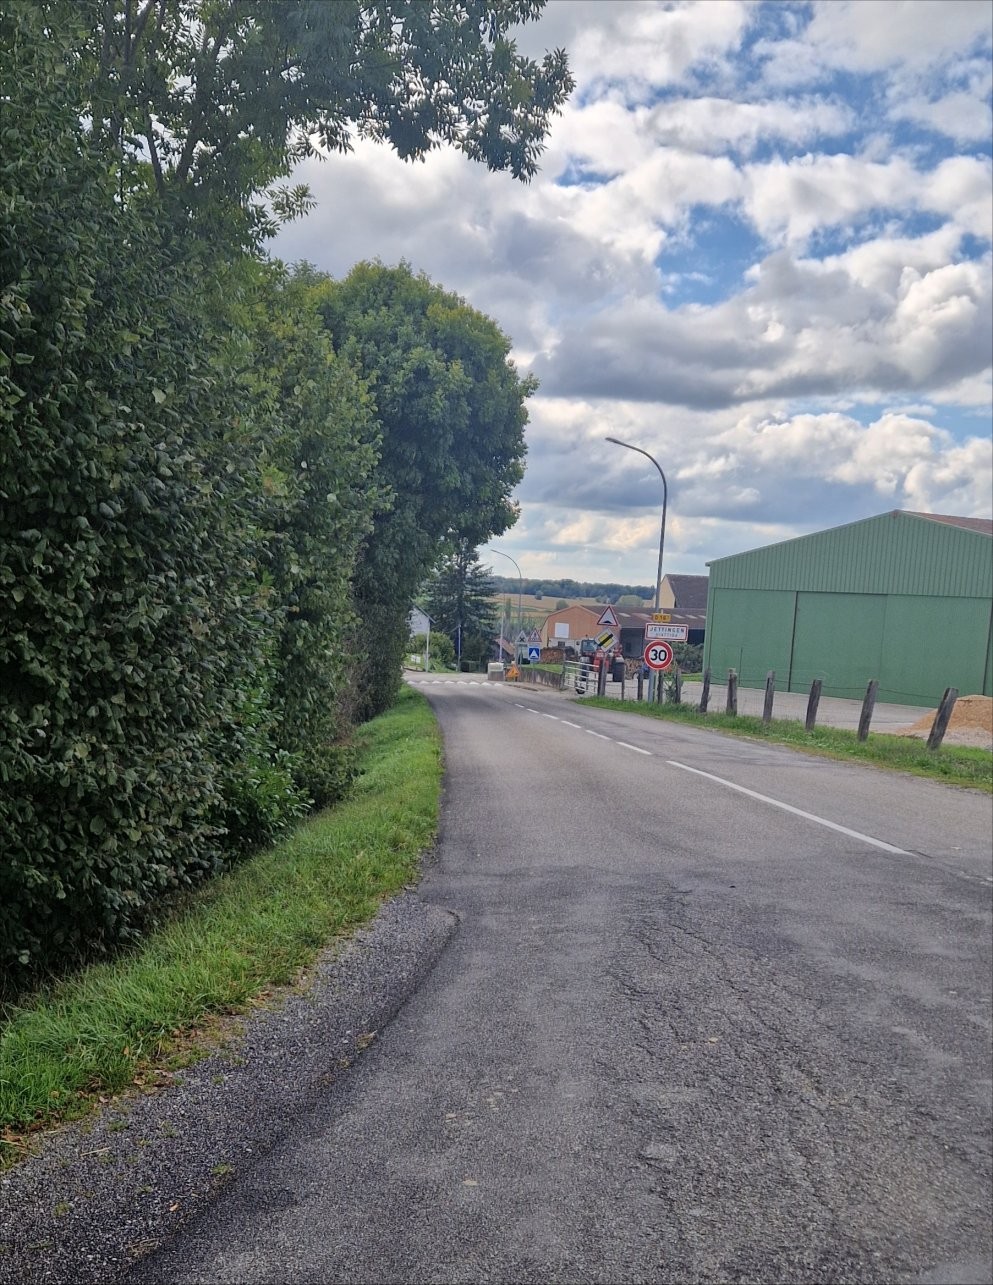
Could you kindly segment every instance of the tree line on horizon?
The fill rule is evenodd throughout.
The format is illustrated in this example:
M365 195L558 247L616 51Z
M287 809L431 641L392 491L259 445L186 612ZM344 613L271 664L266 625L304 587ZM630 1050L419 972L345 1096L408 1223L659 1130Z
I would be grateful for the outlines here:
M583 582L568 578L554 579L533 579L524 577L520 580L511 576L493 575L491 580L497 593L517 593L519 589L529 596L566 599L591 598L601 603L616 603L620 597L636 597L642 601L653 602L655 586L627 585L611 582Z

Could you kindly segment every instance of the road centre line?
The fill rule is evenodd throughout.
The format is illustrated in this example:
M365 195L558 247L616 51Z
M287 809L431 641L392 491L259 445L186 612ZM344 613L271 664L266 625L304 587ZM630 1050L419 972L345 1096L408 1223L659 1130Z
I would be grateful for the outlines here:
M618 740L616 744L623 747L645 755L651 756L651 751L649 751L622 741Z
M588 728L584 729L588 735L589 734L600 739L603 739L609 741L613 739L605 734L598 733Z
M559 720L566 726L573 728L577 730L582 730L581 725L579 725L564 719Z
M907 851L831 821L744 787L726 779L672 760L666 760L667 764L718 783L749 797L765 803L893 854L908 856L913 855Z

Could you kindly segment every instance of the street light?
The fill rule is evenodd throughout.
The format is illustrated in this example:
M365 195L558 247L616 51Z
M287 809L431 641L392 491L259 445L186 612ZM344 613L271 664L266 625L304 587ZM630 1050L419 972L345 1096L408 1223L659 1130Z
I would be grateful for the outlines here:
M664 472L654 457L642 449L608 435L605 440L611 443L633 450L649 459L661 476L663 485L663 499L655 598L655 611L658 612L661 606L662 574L667 506L667 482ZM649 701L654 701L656 690L656 673L654 669L650 673L649 688Z
M490 551L506 558L511 561L517 571L519 582L518 613L518 637L515 641L515 662L519 662L520 658L519 652L520 648L519 635L521 631L523 623L522 601L523 583L523 579L518 565L514 559L505 553L494 548L490 547Z
M658 611L661 606L662 573L667 507L667 483L665 475L660 465L650 454L642 449L608 435L605 440L644 455L655 467L661 476L663 485L663 500L655 599L655 610Z

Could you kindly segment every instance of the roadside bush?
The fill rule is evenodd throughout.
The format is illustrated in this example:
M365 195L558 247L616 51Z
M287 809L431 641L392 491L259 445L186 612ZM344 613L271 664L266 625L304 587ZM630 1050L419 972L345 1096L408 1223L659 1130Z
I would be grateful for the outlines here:
M702 670L703 644L676 643L673 647L674 658L683 673L698 673Z
M214 345L203 317L203 266L188 263L163 229L120 204L113 169L90 151L64 70L70 65L30 6L14 6L3 13L0 63L6 96L0 141L0 529L0 786L0 965L15 982L45 964L69 960L132 937L154 899L203 879L222 865L218 779L242 752L234 711L259 655L260 613L245 590L254 570L252 524L245 511L244 462L227 431L236 416L211 358Z
M275 743L290 756L297 785L321 808L342 799L355 773L348 741L354 720L360 653L350 587L360 544L372 527L372 515L382 499L373 477L379 433L367 389L346 358L336 356L317 312L317 299L324 285L304 270L294 279L273 268L264 274L253 358L261 376L253 394L262 405L259 439L262 449L261 479L266 497L267 560L273 586L272 605L276 626L271 694Z
M309 801L296 784L297 773L293 756L278 750L271 760L254 755L242 760L220 782L223 804L216 813L216 819L226 834L226 844L230 851L242 855L270 843L308 812Z

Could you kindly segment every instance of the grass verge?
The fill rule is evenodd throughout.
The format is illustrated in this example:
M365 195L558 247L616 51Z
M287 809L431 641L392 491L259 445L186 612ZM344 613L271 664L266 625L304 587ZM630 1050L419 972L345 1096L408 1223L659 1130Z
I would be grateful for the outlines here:
M767 725L758 716L717 713L700 714L692 705L656 705L589 696L583 702L605 709L618 710L652 718L669 720L743 737L787 745L806 752L845 761L857 761L933 779L946 783L993 793L993 755L982 749L943 744L936 752L928 751L924 742L913 738L871 732L865 742L860 742L855 731L819 725L809 734L801 721L772 719Z
M351 796L340 806L307 820L280 844L257 855L192 896L181 914L153 934L135 951L52 984L6 1014L0 1029L0 1164L24 1154L29 1131L87 1113L99 1098L155 1078L155 1070L196 1057L196 1035L213 1017L240 1012L270 986L291 983L327 943L370 919L383 900L417 878L420 855L436 835L441 772L441 742L435 721L424 698L405 688L396 707L357 732L362 769Z

